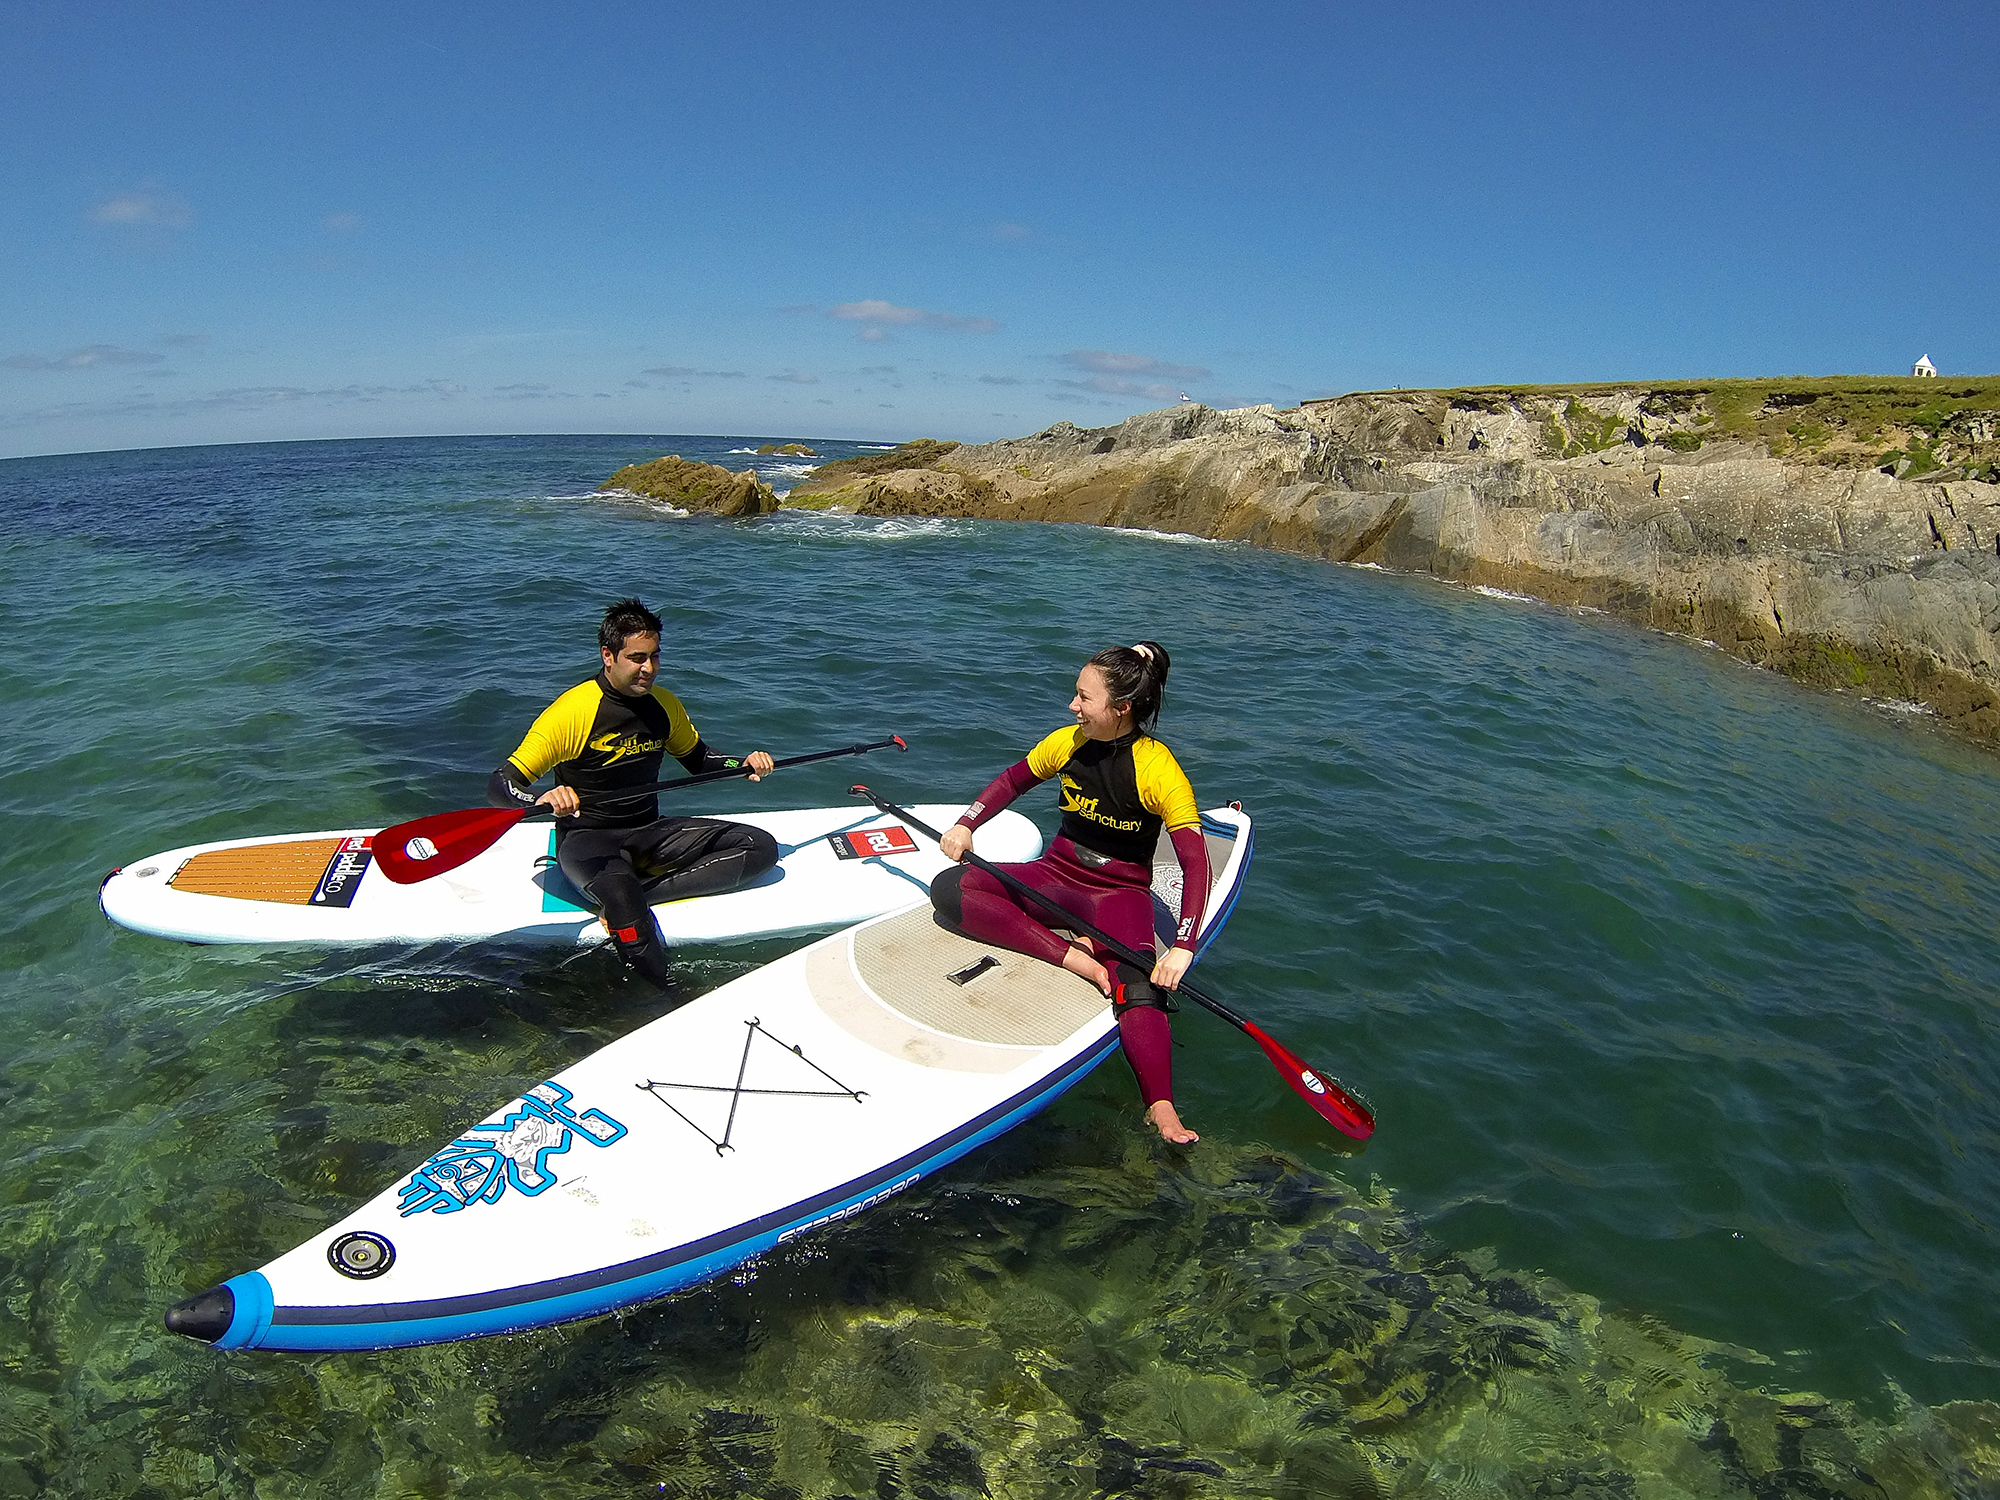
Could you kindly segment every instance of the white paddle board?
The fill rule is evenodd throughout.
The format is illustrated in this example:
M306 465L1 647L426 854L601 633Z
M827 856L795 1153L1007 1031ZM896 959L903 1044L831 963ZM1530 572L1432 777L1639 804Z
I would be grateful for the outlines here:
M366 1349L447 1341L556 1323L609 1311L699 1283L796 1236L843 1219L911 1185L1047 1106L1119 1045L1116 1018L1092 985L1060 968L959 936L938 925L927 901L822 940L715 990L531 1088L446 1144L355 1213L264 1267L182 1302L168 1314L168 1327L224 1348ZM1204 814L1214 883L1201 934L1204 948L1227 921L1251 855L1251 821L1232 807ZM1169 942L1178 910L1179 869L1163 836L1156 864L1156 926Z
M555 867L553 826L524 821L469 862L443 875L405 886L388 881L373 864L372 830L349 830L226 841L170 850L113 871L100 886L99 902L109 920L134 931L187 942L307 945L410 944L505 939L573 944L599 943L607 936L586 899ZM672 944L737 941L846 926L910 903L948 863L930 841L916 838L891 817L850 804L842 807L730 815L728 820L762 827L778 841L779 865L739 890L655 906L663 937ZM976 851L995 861L1029 861L1041 851L1041 834L1028 819L1008 809L990 820L978 832ZM964 812L963 804L912 809L924 820L943 827Z

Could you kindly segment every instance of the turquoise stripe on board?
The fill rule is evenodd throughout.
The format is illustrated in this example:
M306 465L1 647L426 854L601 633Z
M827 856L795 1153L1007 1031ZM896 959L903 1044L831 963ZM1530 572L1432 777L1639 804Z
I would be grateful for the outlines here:
M543 891L542 909L544 913L588 912L589 908L561 893L575 892L575 888L555 863L558 837L556 830L551 828L547 853L549 863L543 867L540 881Z

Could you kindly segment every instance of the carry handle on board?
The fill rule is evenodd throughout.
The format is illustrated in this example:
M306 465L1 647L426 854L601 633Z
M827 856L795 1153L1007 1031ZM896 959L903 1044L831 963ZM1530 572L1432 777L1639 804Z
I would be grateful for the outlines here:
M1358 1141L1370 1138L1376 1126L1372 1112L1329 1074L1311 1067L1253 1022L1183 980L1174 993L1193 1000L1250 1036L1300 1097L1335 1128ZM1059 918L1063 926L1096 939L1117 956L1143 972L1151 970L1152 961L1066 909L1046 895L968 849L963 860L995 878L1017 893L1034 901ZM850 795L867 798L880 810L935 840L941 842L941 834L911 814L859 784L850 787Z
M457 868L492 846L508 830L524 820L554 816L548 804L537 803L526 807L489 807L443 812L395 825L374 836L372 846L377 865L391 882L407 885L423 881ZM599 801L621 801L643 795L753 775L746 765L650 784ZM892 747L904 752L909 747L899 734L884 740L817 752L774 761L773 770Z

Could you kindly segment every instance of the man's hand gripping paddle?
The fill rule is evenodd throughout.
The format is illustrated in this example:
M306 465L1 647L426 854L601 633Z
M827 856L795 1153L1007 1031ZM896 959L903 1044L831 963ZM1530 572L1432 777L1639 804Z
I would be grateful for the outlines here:
M507 830L523 821L553 815L546 803L523 807L489 807L443 812L396 825L374 836L372 845L378 867L391 882L412 885L459 867L494 845ZM751 767L742 766L665 781L620 793L615 800L752 775ZM898 734L885 740L818 752L775 761L773 769L892 747L907 751L907 745Z
M1254 1023L1183 980L1174 993L1189 998L1249 1035L1259 1046L1276 1069L1308 1105L1341 1132L1359 1141L1371 1137L1375 1127L1373 1113L1326 1072L1314 1069ZM987 873L1018 894L1031 899L1057 917L1063 927L1090 936L1140 971L1150 971L1153 962L1059 905L1056 901L969 850L965 862ZM880 810L936 841L941 834L903 809L878 796L865 786L851 786L849 794L866 798Z

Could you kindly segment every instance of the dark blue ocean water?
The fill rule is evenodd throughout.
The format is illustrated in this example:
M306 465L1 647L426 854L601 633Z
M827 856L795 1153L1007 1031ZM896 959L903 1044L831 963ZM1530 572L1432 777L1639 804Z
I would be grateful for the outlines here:
M718 523L591 494L616 467L669 451L741 464L745 438L531 437L301 443L69 456L0 462L0 703L0 971L0 1494L1689 1493L1970 1493L1995 1480L2000 1388L2000 1178L1996 1169L2000 762L1888 707L1806 690L1691 645L1594 617L1386 574L1141 533L805 514ZM667 619L665 680L716 744L793 753L900 731L913 751L870 778L911 800L963 798L1062 719L1077 663L1104 644L1158 637L1176 661L1161 729L1208 803L1240 798L1257 820L1258 859L1232 927L1204 965L1209 986L1369 1096L1382 1128L1364 1154L1346 1155L1238 1036L1198 1012L1177 1018L1181 1107L1205 1141L1184 1157L1147 1143L1122 1063L925 1194L733 1282L625 1318L433 1351L319 1358L216 1354L159 1330L163 1307L310 1236L490 1105L659 1013L604 955L431 950L341 954L181 948L108 928L93 893L112 865L193 840L384 822L480 801L484 776L540 706L591 671L602 603L637 591ZM705 794L690 811L833 802L851 777L834 768ZM684 954L705 987L776 950Z

